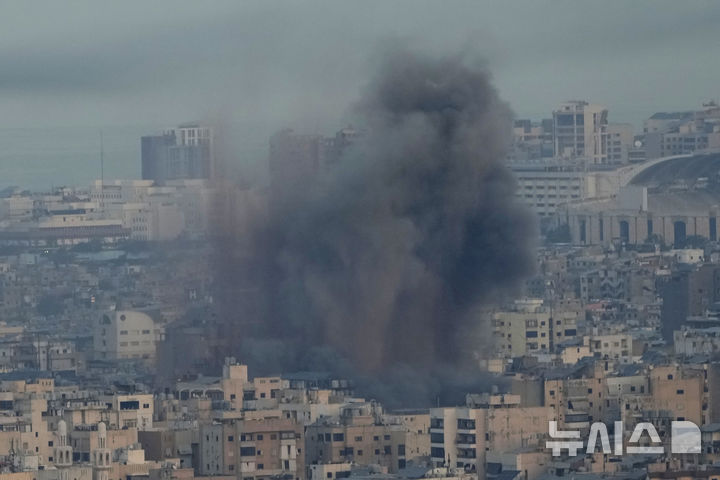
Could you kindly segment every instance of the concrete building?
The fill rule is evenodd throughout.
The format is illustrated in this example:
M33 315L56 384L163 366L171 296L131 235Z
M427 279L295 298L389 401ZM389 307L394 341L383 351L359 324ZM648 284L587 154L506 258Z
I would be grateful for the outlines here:
M620 364L628 364L639 359L639 355L634 355L633 346L633 337L629 334L616 334L612 335L595 335L586 337L582 340L590 346L591 352L603 360L610 359Z
M305 465L303 453L304 441L304 433L301 425L286 419L268 418L260 420L235 420L201 426L199 437L199 452L196 469L197 474L204 476L227 475L245 479L256 479L288 476L292 478L303 478L305 473Z
M506 358L513 358L542 353L549 353L554 351L555 345L575 338L577 334L577 323L581 312L561 309L555 309L547 305L540 299L527 299L522 301L516 301L513 310L494 312L493 317L493 332L497 342L496 346L501 357Z
M659 285L658 290L663 300L661 310L661 332L664 339L668 342L672 342L674 338L674 332L679 330L692 318L702 319L697 326L706 328L720 325L720 320L717 319L717 302L720 302L720 265L712 264L705 264L691 268L682 268L675 271Z
M673 342L675 354L681 357L692 357L698 355L704 355L714 357L720 353L720 327L714 327L699 329L682 326L680 330L673 331Z
M720 213L719 204L720 197L711 192L695 191L658 193L648 194L647 188L631 186L622 189L617 197L584 201L566 205L564 215L568 222L572 242L580 244L600 244L609 245L615 242L638 244L645 242L650 236L657 235L666 244L681 248L685 245L686 239L691 236L699 236L715 241L718 235L717 218Z
M392 473L396 473L407 466L409 462L427 457L429 453L429 445L427 429L413 427L410 423L398 422L387 423L381 420L374 404L363 402L348 402L340 408L339 422L321 419L306 427L306 464L354 462L363 465L380 465Z
M583 101L570 101L560 105L553 113L553 138L555 157L566 159L587 158L590 163L599 164L607 164L607 140L608 110L604 107Z
M622 179L618 172L603 166L589 168L582 164L572 164L556 159L547 159L532 163L512 163L510 167L518 182L518 187L516 195L519 201L527 205L538 215L542 218L549 218L557 214L565 204L591 199L608 197L616 194Z
M214 179L216 167L215 163L214 140L212 128L197 124L185 124L165 131L160 135L142 137L141 142L142 168L142 178L162 184L169 180L186 179Z
M627 164L630 160L630 153L634 146L634 131L631 124L619 123L609 123L606 128L605 140L606 144L605 150L607 155L607 159L606 163L613 165L622 165Z
M720 146L720 107L714 102L706 102L701 110L695 111L669 112L660 112L653 115L645 121L643 137L640 141L648 159L664 157L673 155L690 154L707 150L717 150Z
M431 460L435 466L457 468L476 473L481 480L486 478L486 463L488 452L502 453L522 448L539 446L548 434L548 421L552 419L552 410L547 407L521 407L519 395L486 395L472 400L467 407L434 408L430 411Z
M159 337L159 332L152 318L144 312L123 310L108 312L102 315L95 324L93 336L95 354L96 358L108 360L139 359L150 361L154 361L156 352L156 343Z

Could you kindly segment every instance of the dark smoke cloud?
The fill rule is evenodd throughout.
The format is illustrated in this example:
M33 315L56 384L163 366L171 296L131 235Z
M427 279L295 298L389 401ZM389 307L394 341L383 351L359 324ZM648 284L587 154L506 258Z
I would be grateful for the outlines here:
M532 271L535 228L531 215L515 201L515 182L504 164L511 114L494 89L485 69L456 57L439 59L394 48L384 59L355 107L366 132L343 156L339 164L291 189L275 187L267 222L257 229L250 256L267 306L256 335L267 340L248 340L241 358L254 358L287 371L308 368L353 371L366 386L371 379L386 378L396 385L399 377L406 378L420 395L433 396L448 383L438 380L444 367L467 365L488 334L480 309L513 290ZM394 388L380 382L369 389L395 397Z

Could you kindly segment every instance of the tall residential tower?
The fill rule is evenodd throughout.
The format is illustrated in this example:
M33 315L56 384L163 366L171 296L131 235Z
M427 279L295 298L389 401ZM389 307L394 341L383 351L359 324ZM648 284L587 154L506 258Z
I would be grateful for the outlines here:
M212 128L195 124L186 124L164 131L161 135L145 136L141 138L142 178L162 184L169 180L194 179L212 179L215 175L214 141Z

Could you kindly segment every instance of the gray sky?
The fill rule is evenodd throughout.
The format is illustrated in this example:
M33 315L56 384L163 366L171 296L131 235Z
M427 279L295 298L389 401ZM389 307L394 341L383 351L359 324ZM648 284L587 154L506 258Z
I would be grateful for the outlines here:
M695 108L705 99L720 97L720 32L720 1L494 1L298 1L177 1L27 1L4 1L0 27L0 127L135 125L173 124L187 119L253 121L265 126L292 126L307 131L321 131L335 127L369 74L372 55L388 38L400 38L420 49L455 52L462 50L484 57L494 75L496 86L518 115L538 118L549 113L555 104L570 98L585 98L610 107L611 120L637 123L656 110Z

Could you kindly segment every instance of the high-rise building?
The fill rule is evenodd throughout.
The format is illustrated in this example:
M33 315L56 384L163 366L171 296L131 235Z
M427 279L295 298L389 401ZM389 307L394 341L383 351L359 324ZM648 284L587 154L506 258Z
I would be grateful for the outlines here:
M324 164L325 155L327 152L326 143L321 135L298 135L288 128L275 134L270 138L269 147L269 169L272 186L285 189L292 186L304 184L309 179L318 174Z
M213 143L213 132L210 127L193 124L185 124L165 131L160 135L142 137L141 142L142 172L142 178L162 184L169 180L198 179L212 179L215 175L215 163Z
M363 132L350 126L337 131L334 137L328 137L316 134L298 134L290 129L284 129L271 136L269 143L269 172L272 187L281 190L285 190L299 187L304 188L309 181L339 162L347 150L362 136Z
M592 163L601 164L607 162L607 140L608 110L603 106L591 104L584 101L570 101L560 105L558 109L553 112L553 132L555 156L568 159L585 158Z

